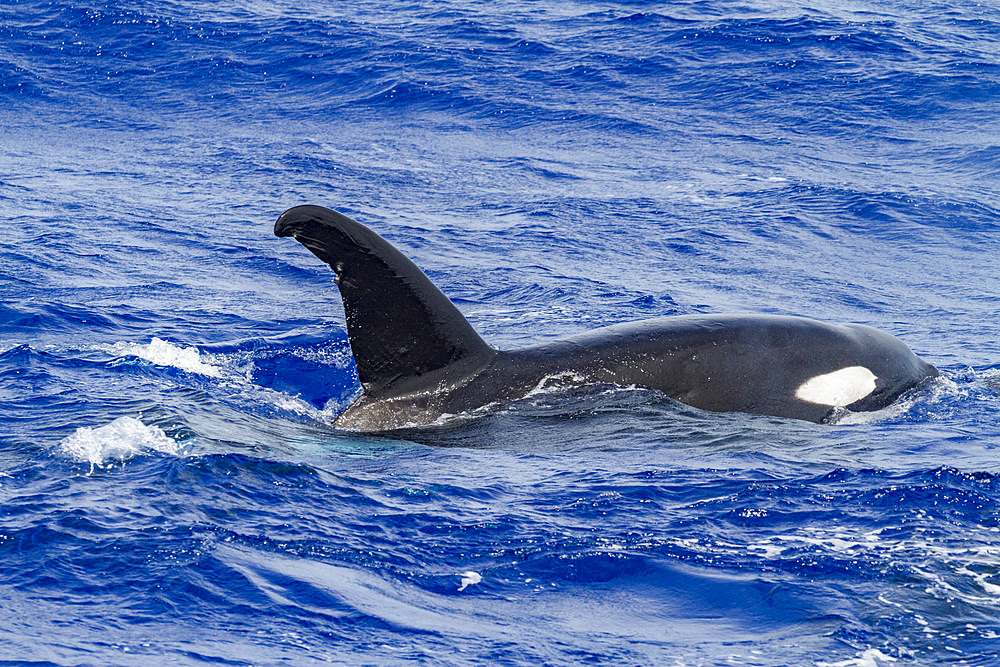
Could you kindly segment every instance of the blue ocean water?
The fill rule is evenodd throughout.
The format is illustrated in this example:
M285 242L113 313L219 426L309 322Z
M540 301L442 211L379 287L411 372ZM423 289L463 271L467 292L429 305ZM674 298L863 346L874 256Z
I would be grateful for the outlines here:
M593 2L263 2L3 0L0 20L0 664L398 664L989 665L1000 663L1000 264L1000 9L968 0ZM820 425L748 415L703 413L644 390L596 388L531 396L487 415L393 438L358 435L328 427L359 390L332 273L299 245L270 233L276 216L301 202L325 205L354 216L404 250L453 299L488 341L505 349L607 324L663 315L723 312L782 313L869 324L893 333L943 372L941 380L883 412Z

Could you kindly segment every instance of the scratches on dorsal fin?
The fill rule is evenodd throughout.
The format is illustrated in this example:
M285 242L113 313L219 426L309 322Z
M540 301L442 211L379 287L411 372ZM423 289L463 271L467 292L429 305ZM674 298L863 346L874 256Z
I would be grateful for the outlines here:
M370 229L343 215L327 208L307 205L291 208L278 218L274 230L276 237L292 236L333 269L344 305L349 342L357 365L360 380L367 392L373 394L389 392L396 383L423 375L463 360L485 359L496 351L484 342L453 303L408 258Z

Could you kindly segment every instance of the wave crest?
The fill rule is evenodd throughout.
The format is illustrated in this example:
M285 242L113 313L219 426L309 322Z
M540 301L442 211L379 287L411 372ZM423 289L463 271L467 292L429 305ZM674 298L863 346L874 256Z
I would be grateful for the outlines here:
M103 426L94 428L88 427L81 427L73 434L63 439L59 444L60 452L78 461L90 463L92 467L102 467L106 462L115 460L124 461L144 451L154 451L174 455L178 454L180 446L160 428L154 425L147 425L135 418L123 416Z

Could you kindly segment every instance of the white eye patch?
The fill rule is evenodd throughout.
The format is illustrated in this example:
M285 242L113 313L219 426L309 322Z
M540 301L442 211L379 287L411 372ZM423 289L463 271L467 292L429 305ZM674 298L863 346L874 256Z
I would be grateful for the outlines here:
M795 394L796 398L806 402L834 407L844 407L871 394L875 390L877 377L868 368L861 366L851 366L811 378L798 387Z

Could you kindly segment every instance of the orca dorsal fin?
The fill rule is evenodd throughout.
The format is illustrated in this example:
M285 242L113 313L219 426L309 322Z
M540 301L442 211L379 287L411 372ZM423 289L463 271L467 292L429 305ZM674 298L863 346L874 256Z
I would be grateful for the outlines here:
M496 352L484 342L457 308L423 273L415 264L384 239L363 225L335 211L320 206L307 205L290 208L278 218L274 228L275 236L292 236L333 269L344 305L348 337L361 382L368 393L381 393L398 381L417 377L464 359L484 358Z

